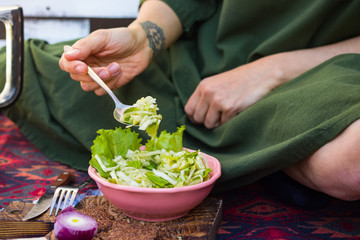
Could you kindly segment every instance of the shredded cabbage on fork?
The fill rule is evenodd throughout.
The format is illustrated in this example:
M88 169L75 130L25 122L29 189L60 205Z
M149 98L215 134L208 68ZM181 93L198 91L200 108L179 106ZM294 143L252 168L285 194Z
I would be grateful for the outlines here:
M161 114L157 114L158 108L156 104L156 99L150 96L146 96L148 97L143 97L138 100L134 105L125 110L120 120L125 123L130 124L130 126L139 126L139 129L147 132L151 137L155 137L158 128L162 118Z

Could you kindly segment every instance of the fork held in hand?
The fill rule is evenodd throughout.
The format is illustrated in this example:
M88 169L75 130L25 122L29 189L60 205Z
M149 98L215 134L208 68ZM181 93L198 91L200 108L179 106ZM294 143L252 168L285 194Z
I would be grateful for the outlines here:
M77 186L76 187L66 186L61 186L56 188L51 205L50 210L49 216L51 216L52 212L54 209L56 202L57 206L56 211L54 215L56 216L59 210L61 205L62 205L62 209L63 209L73 204L79 189L84 187L89 184L92 180L92 178L89 178Z

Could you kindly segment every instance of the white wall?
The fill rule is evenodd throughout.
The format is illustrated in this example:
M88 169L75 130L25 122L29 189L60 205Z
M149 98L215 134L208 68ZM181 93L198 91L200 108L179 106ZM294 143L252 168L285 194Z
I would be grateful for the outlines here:
M0 0L0 7L5 6L19 5L23 8L24 18L25 18L24 27L24 35L25 39L32 38L38 38L46 40L53 43L78 38L86 36L90 31L90 22L89 18L135 18L137 15L139 0ZM5 40L0 40L0 47L5 46Z

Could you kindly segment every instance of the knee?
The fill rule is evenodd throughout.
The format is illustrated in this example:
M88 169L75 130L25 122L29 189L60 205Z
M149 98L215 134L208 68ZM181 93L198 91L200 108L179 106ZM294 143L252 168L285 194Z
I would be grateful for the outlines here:
M324 164L322 168L314 168L311 166L306 166L309 160L314 158L312 156L311 158L304 160L304 162L297 164L283 170L289 176L298 182L312 189L317 191L322 192L328 195L342 200L349 201L354 201L360 199L360 170L359 166L349 164L345 166L339 166L335 164L330 164L327 166Z
M308 158L291 167L284 169L284 172L297 181L306 186L329 195L336 198L348 201L360 200L360 150L359 146L360 140L360 119L352 124L334 139L325 145Z
M359 200L360 198L360 179L359 175L354 175L354 171L348 171L348 169L344 170L344 172L341 168L340 171L343 171L338 175L341 177L336 177L330 180L330 184L324 185L325 186L320 186L320 191L322 191L327 194L336 198L347 201L352 201ZM333 176L329 176L330 179Z
M332 174L327 175L327 179L329 179L329 182L325 184L319 185L319 190L329 195L342 200L349 201L354 201L360 199L360 174L359 167L355 166L352 170L350 165L349 168L339 168L331 170Z

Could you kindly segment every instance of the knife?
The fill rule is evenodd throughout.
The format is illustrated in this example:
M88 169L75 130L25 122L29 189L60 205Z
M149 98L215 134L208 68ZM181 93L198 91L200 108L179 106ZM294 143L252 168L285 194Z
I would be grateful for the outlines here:
M0 239L7 239L20 238L22 239L27 238L42 237L48 234L49 232L53 230L54 223L48 222L22 222L9 220L9 221L5 220L7 221L0 221Z
M53 196L55 190L58 186L65 185L69 183L73 180L73 176L71 172L64 171L57 178L47 189L45 193L32 208L22 220L26 221L33 218L38 216L45 212L50 206Z

